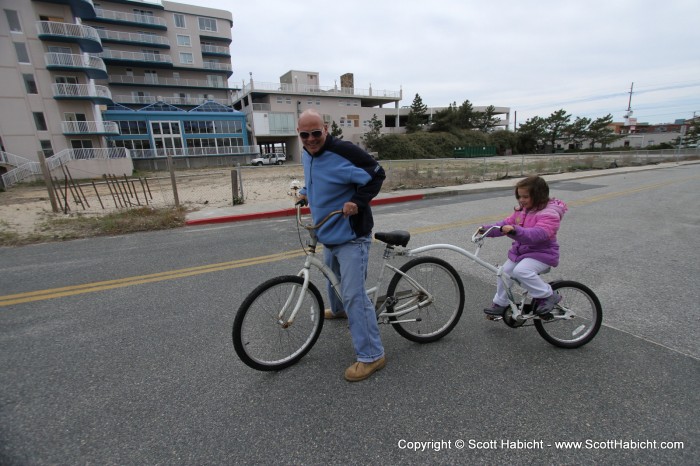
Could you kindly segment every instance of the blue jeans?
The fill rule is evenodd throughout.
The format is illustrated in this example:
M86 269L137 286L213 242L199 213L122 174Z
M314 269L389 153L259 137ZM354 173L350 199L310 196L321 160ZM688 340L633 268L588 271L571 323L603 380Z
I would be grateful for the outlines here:
M365 236L343 244L332 246L324 245L324 262L340 280L342 304L328 282L328 292L332 313L345 311L348 318L352 341L358 361L368 363L379 359L384 355L384 351L380 336L374 307L365 290L371 240L370 236Z

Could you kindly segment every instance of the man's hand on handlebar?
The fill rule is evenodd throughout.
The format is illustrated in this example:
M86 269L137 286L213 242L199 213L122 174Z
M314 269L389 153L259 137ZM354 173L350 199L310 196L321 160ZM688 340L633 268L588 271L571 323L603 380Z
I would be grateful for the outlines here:
M308 205L308 201L306 196L305 195L301 195L300 194L299 199L295 204L295 206L297 206L304 207Z

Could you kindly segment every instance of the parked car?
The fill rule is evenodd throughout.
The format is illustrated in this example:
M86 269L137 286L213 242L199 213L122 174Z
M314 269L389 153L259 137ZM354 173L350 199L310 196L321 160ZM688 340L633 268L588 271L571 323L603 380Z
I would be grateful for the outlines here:
M264 165L282 165L286 160L286 155L282 153L272 153L270 154L266 154L255 158L250 161L251 165L261 166Z

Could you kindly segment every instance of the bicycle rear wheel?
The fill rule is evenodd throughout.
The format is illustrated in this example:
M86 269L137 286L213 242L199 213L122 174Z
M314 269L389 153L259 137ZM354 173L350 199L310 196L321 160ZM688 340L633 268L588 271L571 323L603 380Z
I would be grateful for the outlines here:
M540 335L548 342L559 347L572 349L580 347L591 341L599 330L602 323L602 307L599 300L592 290L580 283L573 281L559 281L550 283L553 289L563 298L551 313L534 320L535 327ZM564 317L567 312L573 312L573 318Z
M302 288L304 281L302 277L289 275L273 278L261 284L249 294L238 309L233 325L232 337L235 350L240 359L251 368L263 371L281 370L298 362L314 345L323 328L323 302L320 291L310 282L306 291L302 295ZM288 322L296 303L301 303L293 322Z
M449 333L457 324L463 311L465 293L463 283L455 269L444 260L432 257L418 257L404 264L399 270L421 285L432 297L432 302L427 302L428 295L416 287L403 275L396 272L387 289L387 299L393 298L397 300L395 304L386 306L389 313L394 313L418 305L417 309L401 316L388 316L393 328L402 336L412 341L423 343L436 341Z

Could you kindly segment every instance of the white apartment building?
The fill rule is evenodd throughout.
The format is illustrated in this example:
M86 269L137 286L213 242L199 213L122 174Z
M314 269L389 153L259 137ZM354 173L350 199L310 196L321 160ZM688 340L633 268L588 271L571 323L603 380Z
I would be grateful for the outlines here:
M319 72L291 70L280 77L279 83L256 82L251 75L249 82L243 82L240 90L233 95L233 106L246 114L251 133L251 144L260 146L261 152L278 150L288 152L288 158L297 159L301 149L296 130L298 117L304 110L313 109L319 112L330 129L334 122L342 131L343 139L361 145L361 137L370 130L370 122L375 114L383 126L381 132L385 134L405 132L405 124L410 110L409 106L400 106L404 90L377 90L370 85L365 89L355 87L353 73L344 74L331 86L321 86ZM510 122L510 107L496 107L497 114L502 115L499 126L506 129ZM487 107L474 107L475 111L485 111ZM428 109L428 113L440 110L440 108Z
M37 171L41 153L46 157L50 169L58 162L82 167L81 177L100 176L103 172L131 173L134 161L156 162L168 155L195 159L210 156L236 158L249 152L244 114L232 110L228 80L232 73L230 49L232 14L226 11L160 0L0 0L0 99L0 172L7 172L25 164L25 171Z

